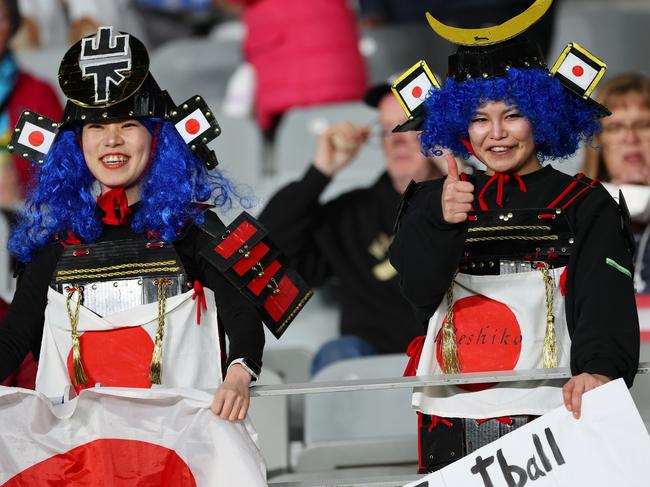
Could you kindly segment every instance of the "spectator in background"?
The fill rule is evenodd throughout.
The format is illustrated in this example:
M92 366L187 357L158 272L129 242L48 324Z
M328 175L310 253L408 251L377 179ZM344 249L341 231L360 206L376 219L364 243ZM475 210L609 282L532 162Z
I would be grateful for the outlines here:
M216 0L219 5L239 5L243 7L242 16L247 32L244 49L246 60L254 66L257 82L255 100L257 120L261 128L271 135L283 113L290 108L361 99L366 87L365 67L358 49L358 39L355 18L345 0Z
M62 108L54 91L50 86L26 73L20 71L9 48L10 39L18 30L21 18L16 0L0 0L0 216L1 221L0 244L4 250L6 246L7 225L13 218L14 212L18 210L30 181L30 170L29 163L21 159L9 156L6 147L17 121L24 110L31 109L55 120L59 120L62 112ZM30 388L34 388L36 365L31 355L25 359L19 371L2 384ZM12 294L8 256L7 252L0 252L0 273L0 320L4 315L6 304L5 299Z
M404 112L390 90L389 83L370 88L365 98L366 103L378 109L382 144L385 160L377 163L385 165L386 171L372 186L348 192L325 204L319 204L319 197L338 172L353 161L360 149L370 136L370 129L342 121L330 127L318 139L313 162L302 179L279 190L270 200L259 219L269 228L272 237L287 254L311 286L320 286L333 277L337 280L337 291L341 308L340 337L325 344L317 353L312 364L312 375L330 363L343 359L383 353L403 353L412 339L420 333L420 327L410 306L400 293L397 274L388 261L387 253L393 234L393 226L401 196L411 179L420 181L443 176L441 161L426 158L421 152L416 132L391 133L392 128L404 121Z
M650 291L650 250L648 243L650 236L650 150L650 78L638 73L628 73L611 78L602 84L595 99L611 111L612 115L602 120L602 133L596 136L594 145L600 148L587 147L583 170L587 176L603 181L614 198L618 198L619 188L623 193L630 211L637 244L635 259L635 287L638 293Z

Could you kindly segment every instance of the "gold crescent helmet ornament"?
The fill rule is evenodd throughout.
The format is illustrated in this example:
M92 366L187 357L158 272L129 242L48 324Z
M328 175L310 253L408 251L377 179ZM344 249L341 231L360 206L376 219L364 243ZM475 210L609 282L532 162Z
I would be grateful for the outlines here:
M517 36L526 30L543 17L552 4L552 0L536 0L533 4L520 14L499 25L482 28L461 28L449 26L444 24L427 12L426 17L432 29L439 35L445 39L455 44L469 46L485 46L499 43Z

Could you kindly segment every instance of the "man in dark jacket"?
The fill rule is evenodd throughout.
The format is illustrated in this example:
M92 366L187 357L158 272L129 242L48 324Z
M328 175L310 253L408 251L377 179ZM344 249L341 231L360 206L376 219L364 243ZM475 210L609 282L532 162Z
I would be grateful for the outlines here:
M393 236L393 226L401 196L411 179L419 181L441 177L444 162L428 158L422 155L416 132L392 133L392 128L404 121L404 113L387 83L373 87L366 93L365 102L378 109L382 145L386 170L371 186L350 191L325 204L319 202L320 195L338 172L352 162L360 149L370 136L370 129L345 122L334 124L319 137L312 163L301 180L294 182L279 190L270 200L259 219L269 228L272 237L287 254L311 286L320 286L333 277L336 281L336 289L341 309L340 336L324 345L317 353L312 364L312 375L327 364L343 359L385 353L403 353L412 339L422 332L410 306L400 293L397 274L388 261L388 249Z

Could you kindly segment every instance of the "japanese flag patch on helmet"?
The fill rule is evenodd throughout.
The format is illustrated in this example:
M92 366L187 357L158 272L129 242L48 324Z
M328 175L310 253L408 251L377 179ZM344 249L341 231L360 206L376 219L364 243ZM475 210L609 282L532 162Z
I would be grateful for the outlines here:
M171 121L185 142L194 153L203 160L208 169L216 167L218 163L214 152L208 148L208 143L220 135L221 129L212 111L201 96L195 95L175 108L171 113Z
M430 69L425 61L421 60L410 68L395 81L391 88L395 96L407 115L408 120L394 128L392 132L399 132L413 130L420 130L424 117L424 102L430 90L433 88L439 89L440 85L434 74Z
M573 93L579 96L583 99L590 105L596 108L598 112L598 116L606 116L611 113L606 107L593 100L590 96L604 75L607 68L606 64L577 43L569 43L551 69L550 73L561 82L563 86Z
M58 131L59 124L48 118L31 111L24 111L17 123L7 149L22 158L36 164L41 164L44 162Z

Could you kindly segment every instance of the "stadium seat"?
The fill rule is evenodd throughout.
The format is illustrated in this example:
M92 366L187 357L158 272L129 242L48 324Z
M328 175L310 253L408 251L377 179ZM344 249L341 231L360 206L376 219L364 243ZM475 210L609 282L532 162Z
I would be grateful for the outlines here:
M249 415L257 431L261 450L266 462L268 472L282 472L288 470L289 460L289 436L287 396L274 396L270 397L260 397L252 398L249 411ZM275 385L284 383L281 377L268 368L264 368L258 382L261 385Z
M343 393L312 394L305 398L305 446L298 458L296 472L328 471L337 468L357 466L417 464L417 437L416 416L410 406L410 389L399 390L363 391ZM324 368L314 377L313 381L332 381L397 377L401 375L408 359L404 354L370 357L341 361Z
M650 22L650 4L646 2L631 2L624 4L616 2L560 2L555 28L555 34L548 61L550 65L555 61L565 46L570 42L577 42L608 64L606 77L630 71L639 71L650 76L650 60L647 55L647 47L644 41L647 37L647 27Z
M208 146L215 151L219 162L219 169L236 183L249 185L254 188L258 185L262 176L263 160L263 142L261 134L254 121L244 118L232 118L216 113L215 115L222 130L221 135L212 141ZM208 99L207 104L211 107L216 104L214 100Z
M150 69L160 86L167 90L175 101L179 103L196 94L218 101L217 105L212 107L216 111L221 104L228 79L242 61L241 44L237 42L218 42L208 38L188 38L169 42L154 50L151 56L151 64Z
M309 368L314 354L323 343L339 335L338 323L339 319L339 311L335 305L326 302L321 293L317 291L279 341L266 329L266 344L263 360L265 368L269 368L279 374L286 383L305 382L309 380ZM292 396L289 401L290 419L290 439L295 440L303 440L304 396Z
M454 47L431 30L423 16L422 22L410 24L377 27L363 30L361 34L360 49L367 64L370 83L376 83L384 81L396 73L402 73L418 61L422 59L426 60L429 66L439 77L445 74L447 69L447 57L454 51Z
M55 91L62 103L66 103L67 99L59 87L58 76L59 65L67 49L66 47L53 47L49 48L22 50L18 51L14 54L18 65L23 70L44 81L47 81Z

